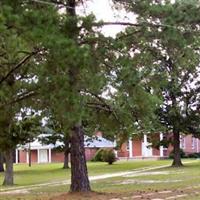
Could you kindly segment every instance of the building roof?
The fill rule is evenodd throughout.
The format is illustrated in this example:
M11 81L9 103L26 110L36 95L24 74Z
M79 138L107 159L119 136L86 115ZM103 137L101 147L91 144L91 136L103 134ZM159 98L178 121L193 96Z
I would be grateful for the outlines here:
M100 136L88 137L90 136L84 136L84 144L85 148L111 148L115 147L114 142L111 141L104 138ZM37 137L33 142L25 144L26 145L20 146L19 145L18 149L29 149L29 147L30 145L30 149L34 150L41 149L52 149L63 146L64 145L63 142L61 142L57 141L56 144L43 144ZM39 138L46 137L44 136L46 135L42 134L38 136Z
M100 136L91 137L85 136L84 139L84 146L90 148L110 148L115 147L114 142L111 141L104 138Z

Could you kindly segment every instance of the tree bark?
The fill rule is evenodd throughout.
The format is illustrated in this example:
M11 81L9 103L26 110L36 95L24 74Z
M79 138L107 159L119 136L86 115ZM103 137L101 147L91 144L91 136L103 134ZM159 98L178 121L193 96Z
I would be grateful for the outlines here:
M4 166L3 165L4 161L3 157L3 153L0 152L0 172L4 172Z
M5 171L5 175L3 185L7 185L5 186L9 185L9 186L14 184L13 171L13 153L12 149L10 149L6 151L5 152L4 154L6 167Z
M70 187L71 192L87 192L91 191L88 175L87 167L86 162L85 152L84 145L84 133L81 126L79 125L78 125L73 128L71 140L71 189Z
M63 169L68 169L69 167L69 152L70 154L69 140L67 139L65 139L64 145L65 143L64 154L64 160Z
M173 142L174 152L174 156L172 166L175 167L179 167L183 166L182 162L181 162L180 147L180 132L176 130L174 130L173 132L173 136L174 144Z
M63 169L69 169L69 158L68 160L69 153L66 149L64 152L64 158Z
M28 153L29 157L28 162L29 167L31 167L32 163L31 152L30 142L29 144Z
M71 164L71 184L70 191L73 192L87 192L91 191L88 175L86 161L84 145L84 133L81 124L76 124L72 129L72 134L70 139L71 145L70 152L71 158L70 156ZM73 19L70 26L70 31L65 32L71 40L72 38L77 44L78 46L78 37L80 29L77 25L76 7L77 1L75 0L69 0L67 1L66 12L67 16ZM69 78L70 76L69 84L71 88L71 92L73 95L76 89L77 95L80 95L78 89L77 91L79 80L79 66L73 66L73 64L69 70ZM73 109L73 104L74 102L72 100L72 111Z

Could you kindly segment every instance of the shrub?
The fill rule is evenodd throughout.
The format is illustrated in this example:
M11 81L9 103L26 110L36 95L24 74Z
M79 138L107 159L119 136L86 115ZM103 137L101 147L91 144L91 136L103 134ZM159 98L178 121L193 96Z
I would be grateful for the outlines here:
M91 161L98 162L98 161L103 162L103 157L102 159L103 155L102 155L104 151L104 149L99 149L94 156Z
M186 158L187 157L184 151L182 150L184 149L180 149L180 154L181 158ZM173 151L171 151L170 155L169 153L169 158L173 159L174 157L174 149Z
M188 153L188 158L200 158L200 153L190 153L189 155Z
M114 163L112 162L115 162L117 160L114 152L112 149L104 149L103 152L102 157L103 161L108 163L110 165Z

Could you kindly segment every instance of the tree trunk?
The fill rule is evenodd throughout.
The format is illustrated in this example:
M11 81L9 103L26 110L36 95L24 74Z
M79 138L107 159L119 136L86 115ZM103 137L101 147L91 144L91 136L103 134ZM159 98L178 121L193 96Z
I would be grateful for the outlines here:
M13 179L13 153L12 149L10 149L6 151L5 152L4 154L6 167L5 171L5 175L3 185L12 185L14 184Z
M63 169L69 169L69 157L70 149L69 144L69 140L67 140L69 139L65 140L64 144L65 142L64 156L64 160Z
M64 158L63 169L69 169L69 161L68 157L69 155L68 151L65 150L64 154Z
M29 167L31 167L32 161L31 155L31 151L30 142L29 144L28 154L29 156L28 163Z
M172 166L175 167L179 167L183 166L182 162L181 162L180 147L180 132L175 130L173 132L173 138L174 144L173 142L174 152L174 156Z
M71 189L70 187L71 192L87 192L91 191L88 175L86 161L84 145L84 134L81 126L79 125L78 125L73 128L71 140Z
M0 172L4 172L4 166L3 165L4 161L3 157L3 153L0 152Z

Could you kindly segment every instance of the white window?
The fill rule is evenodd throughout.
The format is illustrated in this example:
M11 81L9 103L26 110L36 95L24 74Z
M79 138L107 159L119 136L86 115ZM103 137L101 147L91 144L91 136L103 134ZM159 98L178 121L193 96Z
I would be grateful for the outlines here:
M185 149L185 137L184 136L180 136L180 148Z
M196 138L192 137L192 149L195 149L195 139Z

